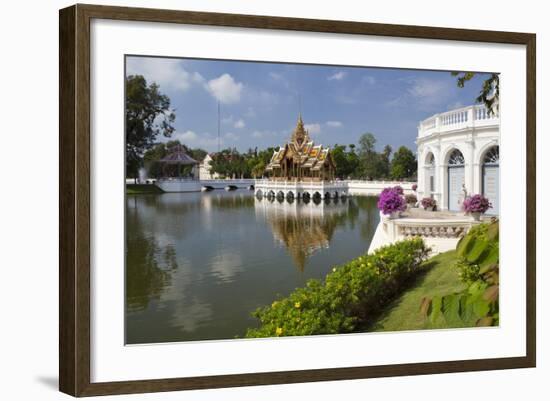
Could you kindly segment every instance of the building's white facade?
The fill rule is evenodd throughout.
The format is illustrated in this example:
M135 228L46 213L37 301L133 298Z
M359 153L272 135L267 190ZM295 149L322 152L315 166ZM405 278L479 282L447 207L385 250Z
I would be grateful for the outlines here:
M220 178L219 174L216 173L211 171L211 167L210 162L212 161L212 157L208 154L207 154L199 166L199 179L202 180L216 180Z
M418 198L431 197L436 200L438 208L443 210L460 211L465 194L484 194L492 203L494 207L486 213L491 214L499 214L499 126L500 120L498 114L489 115L484 106L478 105L462 108L435 115L419 123L417 140L418 154Z

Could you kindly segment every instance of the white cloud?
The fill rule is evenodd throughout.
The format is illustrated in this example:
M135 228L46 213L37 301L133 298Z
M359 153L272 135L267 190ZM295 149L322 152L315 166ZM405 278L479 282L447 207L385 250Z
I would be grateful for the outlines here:
M126 65L126 75L143 75L148 83L156 82L163 90L180 90L184 91L190 88L193 83L202 83L205 79L197 72L192 73L184 69L182 60L161 58L139 57L128 57Z
M318 123L313 123L309 124L304 124L304 128L308 131L309 134L315 135L320 133L321 131L321 125Z
M413 81L413 85L408 89L408 93L415 98L426 98L435 97L443 95L449 91L449 83L446 81L421 78Z
M364 76L361 81L369 85L375 85L376 83L377 82L375 77L371 76Z
M254 138L276 137L277 138L281 136L281 135L285 135L288 134L287 130L281 131L281 133L277 132L278 131L262 130L256 130L252 132L251 136Z
M245 122L242 118L236 119L235 119L233 115L229 115L231 116L223 117L221 120L222 124L228 125L232 125L235 128L241 129L245 127L246 126Z
M222 123L225 124L232 124L234 121L234 117L231 115L227 117L223 117L221 120Z
M441 80L425 78L414 78L405 80L408 86L403 93L387 102L387 106L411 106L424 111L430 111L436 108L441 108L441 104L447 103L450 99L453 93L453 85L451 80Z
M205 148L210 151L216 149L218 144L218 140L217 136L213 136L208 133L198 134L190 130L181 132L177 131L172 134L170 138L163 137L161 140L165 142L172 140L179 140L181 143L191 147L198 147ZM223 146L224 142L224 138L220 138L220 145Z
M455 101L447 106L448 111L449 110L452 110L464 107L464 104L460 101Z
M177 132L172 135L170 139L173 140L180 140L180 142L185 143L183 144L190 142L196 142L198 138L198 136L195 132L188 130L189 131L181 132Z
M233 141L237 141L239 138L239 136L233 133L229 132L224 135L225 139L226 138Z
M263 138L266 134L266 132L264 131L256 131L252 132L251 136L255 138Z
M331 80L337 80L339 81L345 78L346 74L346 72L342 71L338 71L328 77L327 79L330 81Z
M208 92L221 103L228 104L235 103L239 101L241 97L241 93L243 88L243 84L239 82L236 82L232 76L226 73L219 77L211 80L206 83L205 86Z
M327 121L326 124L327 126L334 127L341 127L343 125L342 122L338 121Z

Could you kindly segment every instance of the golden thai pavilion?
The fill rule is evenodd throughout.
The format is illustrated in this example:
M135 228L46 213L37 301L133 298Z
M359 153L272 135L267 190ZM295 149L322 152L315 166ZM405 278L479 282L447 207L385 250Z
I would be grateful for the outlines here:
M266 168L266 171L272 180L295 181L329 181L334 179L335 167L329 148L325 148L321 145L316 145L310 139L308 131L305 128L300 114L296 127L293 132L289 142L275 151L269 163Z

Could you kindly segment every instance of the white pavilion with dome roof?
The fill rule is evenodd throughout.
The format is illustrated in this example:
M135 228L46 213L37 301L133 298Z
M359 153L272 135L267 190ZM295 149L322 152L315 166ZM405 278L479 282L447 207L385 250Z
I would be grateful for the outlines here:
M429 197L436 199L438 210L460 211L465 195L481 194L488 198L493 206L486 214L499 215L499 190L500 186L499 169L499 134L500 120L498 111L490 114L483 105L474 105L431 116L419 124L417 141L418 153L418 198Z

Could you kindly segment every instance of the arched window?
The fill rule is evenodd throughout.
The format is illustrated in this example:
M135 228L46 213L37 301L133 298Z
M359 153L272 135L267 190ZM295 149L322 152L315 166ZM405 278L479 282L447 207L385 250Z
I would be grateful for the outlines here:
M499 193L500 185L499 162L499 146L495 145L488 149L484 155L482 161L482 187L483 195L488 198L492 205L492 208L486 213L498 215L499 213Z
M463 154L458 149L454 149L449 155L447 171L447 185L448 209L452 211L460 211L464 195L465 173L465 162Z
M431 166L435 166L435 158L433 154L433 153L430 152L427 156L426 159L426 166L431 167Z
M483 160L483 164L489 164L498 165L499 163L499 147L497 146L493 146L486 152Z
M454 149L450 155L449 158L448 164L451 165L455 166L464 165L465 163L464 157L462 153L458 149Z
M425 192L432 196L435 191L435 159L434 155L431 151L426 157L426 177Z

